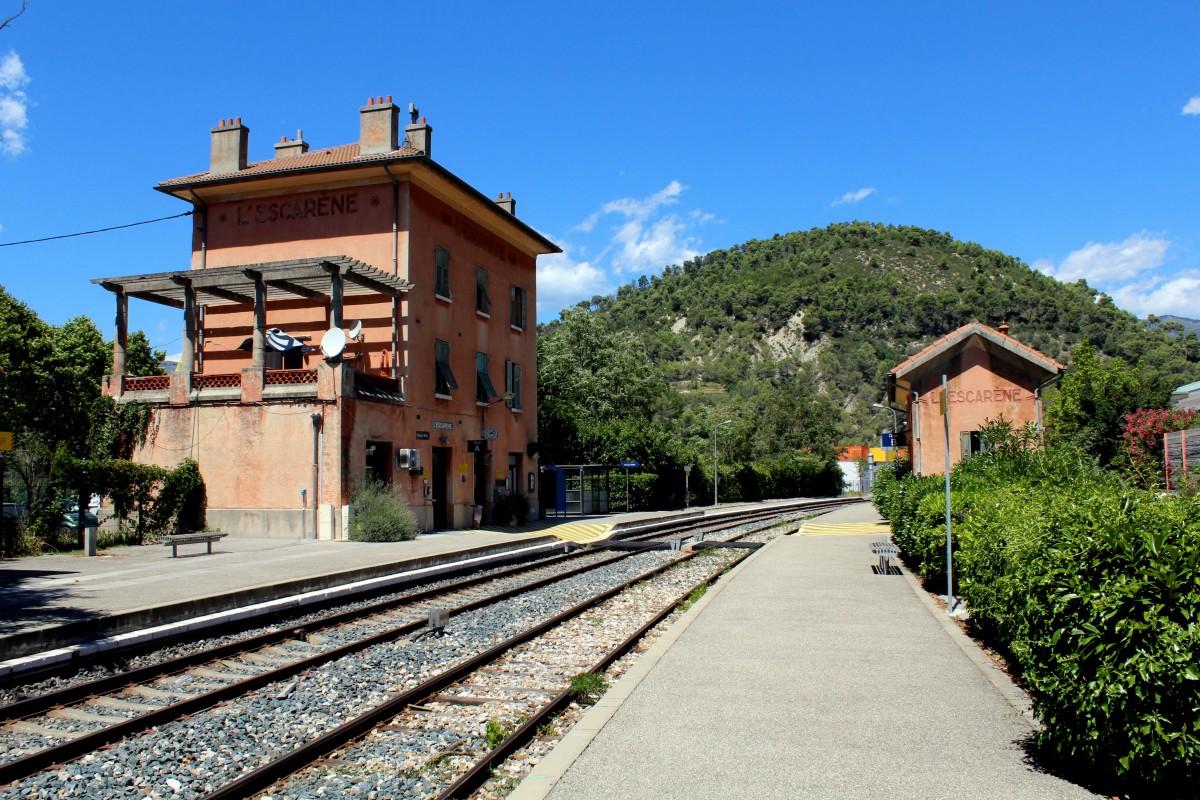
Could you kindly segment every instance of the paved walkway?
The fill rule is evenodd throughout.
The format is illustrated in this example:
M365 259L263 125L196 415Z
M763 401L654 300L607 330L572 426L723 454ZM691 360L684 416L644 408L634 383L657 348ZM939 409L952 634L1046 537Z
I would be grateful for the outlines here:
M1019 741L1032 730L1024 697L908 576L875 576L867 543L882 539L875 509L863 504L835 511L806 526L798 535L778 538L719 583L619 681L511 796L511 800L618 798L919 798L923 800L1088 798L1096 796L1077 786L1027 767Z

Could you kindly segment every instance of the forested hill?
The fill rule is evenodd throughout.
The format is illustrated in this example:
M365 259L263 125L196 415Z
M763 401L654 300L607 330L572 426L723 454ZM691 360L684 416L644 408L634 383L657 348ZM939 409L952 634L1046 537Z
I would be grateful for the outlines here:
M942 335L974 319L994 327L1007 320L1013 337L1066 364L1081 339L1088 338L1104 355L1122 357L1132 365L1144 358L1143 376L1170 388L1200 377L1200 346L1194 333L1184 334L1180 325L1160 321L1153 329L1081 281L1064 285L1008 255L931 230L856 222L782 235L713 252L620 288L615 297L594 297L589 306L615 330L627 332L643 341L652 364L686 400L715 394L706 403L748 389L747 383L786 380L800 372L812 376L823 393L844 411L839 427L846 437L880 429L882 421L869 405L882 399L887 370ZM553 338L553 323L543 333Z

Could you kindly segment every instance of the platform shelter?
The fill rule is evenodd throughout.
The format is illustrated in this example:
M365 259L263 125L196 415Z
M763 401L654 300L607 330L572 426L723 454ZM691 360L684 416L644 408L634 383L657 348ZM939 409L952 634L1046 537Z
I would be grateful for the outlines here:
M949 431L949 461L951 465L982 448L980 430L987 421L1002 417L1018 428L1031 421L1041 430L1043 423L1042 391L1062 374L1065 366L1009 336L1009 325L1003 324L997 329L974 321L955 330L893 368L887 375L887 401L908 410L908 429L905 434L915 473L922 475L943 474L946 468L947 418Z

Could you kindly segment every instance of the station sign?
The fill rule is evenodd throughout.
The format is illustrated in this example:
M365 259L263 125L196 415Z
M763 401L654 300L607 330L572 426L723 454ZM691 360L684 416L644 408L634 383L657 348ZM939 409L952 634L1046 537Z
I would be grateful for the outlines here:
M430 440L430 431L417 431L414 437L418 440Z
M891 448L895 446L892 433L888 432L884 432L881 436L881 448Z
M621 466L628 469L636 468L640 468L640 462L634 461L621 461Z
M478 440L467 440L467 451L473 453L487 453L487 440L480 439Z
M445 431L451 431L455 428L453 422L441 420L431 420L431 429Z

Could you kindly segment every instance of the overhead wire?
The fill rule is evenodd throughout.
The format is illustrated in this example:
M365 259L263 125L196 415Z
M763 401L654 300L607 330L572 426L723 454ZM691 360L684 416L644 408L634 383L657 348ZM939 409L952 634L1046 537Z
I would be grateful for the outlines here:
M14 242L0 243L0 247L7 247L58 240L135 227L193 215L193 210L165 217L86 231Z

